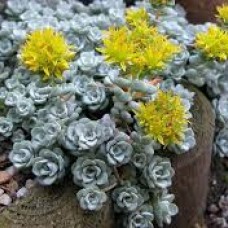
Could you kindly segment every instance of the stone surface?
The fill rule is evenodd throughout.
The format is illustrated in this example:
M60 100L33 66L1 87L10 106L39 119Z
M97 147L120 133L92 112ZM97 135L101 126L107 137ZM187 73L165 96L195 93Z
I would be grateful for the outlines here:
M0 184L3 184L9 182L12 177L7 171L0 171Z
M28 195L28 191L27 188L23 187L22 188L18 190L16 194L17 198L23 198L27 196Z
M0 188L0 196L4 194L4 190Z
M2 205L6 206L10 205L12 201L11 197L7 194L4 194L0 196L0 205Z

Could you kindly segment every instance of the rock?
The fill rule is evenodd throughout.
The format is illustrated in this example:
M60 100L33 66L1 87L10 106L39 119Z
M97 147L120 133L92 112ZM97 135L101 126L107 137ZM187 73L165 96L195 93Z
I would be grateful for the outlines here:
M0 171L0 184L3 184L9 182L12 177L12 175L11 175L6 171Z
M0 188L0 196L4 194L4 190Z
M11 204L12 200L10 196L6 194L4 194L0 196L0 205L2 205L7 206Z
M28 194L28 189L24 187L22 187L22 188L18 190L16 194L17 198L23 198L27 196Z
M219 210L219 209L215 204L211 204L208 209L209 212L213 213L217 213Z

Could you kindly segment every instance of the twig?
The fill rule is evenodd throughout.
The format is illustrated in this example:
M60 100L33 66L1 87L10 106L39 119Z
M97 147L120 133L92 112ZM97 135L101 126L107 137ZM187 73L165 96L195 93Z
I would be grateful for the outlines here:
M113 189L117 186L117 182L115 182L115 183L103 189L104 192L108 192Z
M113 170L114 170L114 174L117 179L118 183L123 184L123 181L120 176L116 167L114 167Z

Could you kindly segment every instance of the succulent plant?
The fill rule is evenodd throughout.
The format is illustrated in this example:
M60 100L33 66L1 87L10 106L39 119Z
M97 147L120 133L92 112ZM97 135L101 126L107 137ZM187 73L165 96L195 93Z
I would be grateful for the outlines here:
M73 82L75 86L75 91L77 94L82 96L87 90L87 89L89 85L89 84L93 82L91 79L92 78L90 78L85 75L81 75L79 76L75 76L77 77L73 78Z
M228 157L228 135L227 131L228 131L227 127L224 128L220 131L219 132L215 140L215 142L216 152L222 157Z
M133 150L133 149L130 143L130 139L125 133L121 132L120 132L111 140L107 142L106 147L106 153L107 159L110 165L112 165L116 166L125 164L129 162L130 161Z
M164 189L171 186L171 178L173 177L174 173L174 171L172 167L169 159L160 157L158 156L154 156L151 162L144 168L143 173L143 178L145 179L145 183L147 184L149 188L153 189L155 188L159 188Z
M22 141L14 143L13 148L9 155L9 158L10 160L16 168L21 169L27 168L32 166L34 161L35 155L35 151L31 142L26 140L22 140Z
M59 181L64 177L67 164L67 160L64 156L63 151L59 148L55 148L51 150L48 149L44 149L40 150L38 156L34 158L33 164L32 171L36 177L38 182L43 185L50 185Z
M8 78L10 73L10 68L4 66L4 62L0 62L0 81L2 81Z
M102 191L98 188L92 187L94 188L86 188L82 189L77 192L77 198L79 202L82 209L90 211L96 211L100 210L103 206L103 205L107 200L107 195Z
M24 140L26 136L25 135L23 130L22 129L18 129L14 131L12 136L11 139L13 143L18 142L20 142Z
M228 95L224 94L226 95L222 95L218 101L214 101L215 108L215 112L216 110L218 120L222 122L220 123L226 124L228 120Z
M0 37L0 60L4 60L9 58L13 53L15 50L15 48L12 41L9 39L2 37Z
M89 110L93 111L97 111L102 110L107 107L107 106L109 102L108 96L106 94L105 89L106 88L101 85L97 84L90 84L83 95L82 100L83 104L87 106Z
M13 127L13 122L9 119L4 117L0 117L0 137L8 137L12 135Z
M32 82L34 83L30 83L28 87L28 91L30 95L30 97L34 102L36 104L42 104L46 103L49 96L49 91L44 91L38 86L36 82Z
M44 80L47 80L54 76L54 77L61 78L64 70L68 69L69 65L69 61L73 59L74 53L71 47L67 45L62 35L58 33L51 28L46 28L42 30L36 30L30 34L27 38L25 45L21 49L21 53L20 57L22 62L26 67L32 71L37 72L42 72L44 75ZM49 42L50 39L53 42ZM34 57L35 55L35 61Z
M82 52L78 60L78 65L80 69L84 72L86 72L91 73L95 71L97 66L101 63L102 58L100 56L96 56L95 53L96 52L91 51L93 52Z
M171 222L171 217L177 214L178 212L178 208L173 202L174 198L175 198L173 194L169 194L165 191L164 191L161 196L157 198L153 204L154 212L155 219L159 227L163 227L163 224L170 224Z
M179 145L172 145L168 146L168 149L173 152L173 151L178 154L187 152L191 149L196 145L195 135L192 129L191 128L187 128L185 132L184 133L184 138L181 144Z
M133 212L128 216L127 221L125 221L125 227L130 228L154 228L153 224L154 216L153 211L153 207L149 205L144 205L137 210Z
M34 127L31 132L32 139L32 143L36 149L38 149L51 146L52 145L56 142L58 136L61 131L61 125L56 122L50 122L48 123L42 124Z
M129 186L128 185L120 187L119 187L113 190L112 197L115 203L115 210L118 212L122 212L126 213L134 211L138 208L149 198L148 194L147 194L137 187L133 186Z
M28 98L23 98L25 99L20 99L16 104L15 110L18 116L25 118L26 116L26 118L30 116L35 112L35 108L34 104L32 100Z
M89 119L84 118L79 120L76 128L75 129L75 133L76 133L78 137L78 141L79 149L85 150L88 149L93 148L102 143L102 135L103 137L102 131L102 127L97 122L89 120Z
M176 144L181 143L182 139L183 132L186 130L189 116L180 96L175 94L171 90L167 92L165 91L159 90L155 98L150 101L145 103L141 103L139 108L135 112L136 119L139 125L143 130L145 134L149 136L163 145Z
M202 32L197 34L195 43L197 48L207 57L210 59L215 59L220 61L224 61L228 60L228 50L227 46L228 38L228 33L227 31L222 29L215 25L211 26L210 26L207 32ZM215 41L216 39L216 44L213 45L213 41ZM211 44L209 48L208 49L208 44Z
M124 227L133 228L152 228L154 222L161 226L165 223L170 223L171 219L177 212L173 195L167 193L167 188L171 186L171 179L174 173L169 159L157 156L164 147L175 153L183 153L189 151L196 143L195 136L189 121L192 117L191 108L194 102L194 94L178 82L183 79L205 89L209 97L213 98L215 111L218 122L215 151L222 156L227 156L226 135L227 128L226 99L228 88L227 72L228 66L227 61L220 61L220 57L207 59L200 48L196 49L194 43L199 33L207 34L211 24L199 25L189 24L182 8L168 5L159 8L157 4L163 1L138 1L133 8L126 9L123 0L111 0L93 1L88 7L77 1L61 1L56 4L52 1L38 0L8 0L4 15L0 22L0 109L2 116L0 120L0 140L13 142L13 147L9 156L15 167L33 172L39 183L43 185L51 185L59 182L70 169L76 186L83 189L77 190L77 198L82 209L89 211L100 211L110 195L115 204L116 212L120 212L118 217L125 220ZM160 105L151 111L149 107L156 99L159 93L163 94ZM136 115L144 105L141 117ZM216 47L212 53L218 54ZM169 94L172 99L166 99ZM51 37L53 42L48 42Z
M98 159L93 159L85 157L79 157L75 163L73 164L71 168L73 176L73 180L76 185L84 187L92 187L96 186L101 187L105 186L109 184L110 173L111 171L110 169L105 162L105 161Z

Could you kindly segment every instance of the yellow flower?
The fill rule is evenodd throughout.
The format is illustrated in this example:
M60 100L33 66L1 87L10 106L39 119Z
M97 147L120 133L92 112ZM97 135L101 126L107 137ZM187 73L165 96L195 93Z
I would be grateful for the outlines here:
M179 51L179 48L168 41L165 36L158 34L153 38L153 42L150 43L152 44L148 44L148 45L144 52L143 56L142 56L146 66L148 66L148 69L151 70L159 70L164 68L166 64L166 63L173 55L173 53L175 53Z
M148 15L144 9L137 10L129 10L127 13L127 20L129 24L125 26L118 28L110 28L103 40L103 47L97 50L103 53L107 62L120 66L124 72L132 77L139 77L143 76L147 73L162 70L166 65L168 61L172 58L174 54L178 53L180 50L179 46L169 41L166 36L160 35L156 28L149 25L148 20Z
M136 119L138 123L142 128L144 130L145 134L151 136L153 139L166 146L172 144L179 144L183 140L184 134L189 122L187 113L183 104L180 97L176 95L171 91L165 92L159 91L155 100L144 104L142 103L139 108L136 112Z
M104 48L98 48L97 50L101 52L104 56L105 57L107 62L111 63L115 63L119 64L121 68L125 71L127 66L130 62L130 55L132 55L134 51L134 44L129 42L128 33L127 27L123 26L124 27L118 28L111 27L108 31L103 34L105 34L105 38L103 40Z
M197 34L195 43L195 47L199 49L207 58L221 60L219 61L224 61L228 60L228 31L223 30L220 28L216 26L211 26L208 30L207 32L202 32Z
M129 25L135 26L139 25L143 22L149 22L149 16L145 9L143 8L141 8L136 10L132 9L128 9L126 12L126 20Z
M218 6L217 8L218 14L216 15L224 24L228 24L228 5L221 5L223 6Z
M43 79L47 80L51 78L56 77L61 79L63 71L69 68L69 61L72 60L75 54L72 50L73 48L67 44L62 34L56 32L51 28L46 28L42 30L36 30L27 36L26 43L22 46L20 58L22 63L31 71L43 74Z

